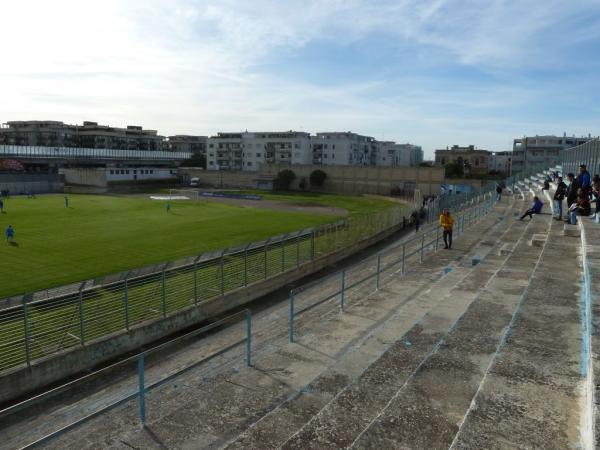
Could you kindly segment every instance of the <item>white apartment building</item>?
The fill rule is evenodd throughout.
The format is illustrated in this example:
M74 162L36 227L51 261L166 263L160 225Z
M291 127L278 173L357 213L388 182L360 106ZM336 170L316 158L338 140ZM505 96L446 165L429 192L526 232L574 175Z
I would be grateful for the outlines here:
M390 141L379 142L380 146L378 154L379 157L376 165L385 166L418 166L423 160L423 149L419 146L408 144L400 144Z
M488 172L500 172L509 176L511 175L512 171L512 163L513 151L501 151L499 152L493 152L490 156L488 160Z
M513 154L512 167L515 172L538 167L549 167L556 164L560 161L560 155L563 150L580 145L592 139L590 134L588 137L568 137L565 132L562 137L552 135L525 137L513 140Z
M309 133L292 131L286 132L253 132L231 133L219 133L215 136L210 137L207 142L207 170L234 170L257 171L260 163L276 163L281 165L290 164L312 164L312 141Z
M322 165L377 165L378 157L380 147L380 143L372 137L360 135L349 131L347 132L323 132L317 133L313 140L313 164Z

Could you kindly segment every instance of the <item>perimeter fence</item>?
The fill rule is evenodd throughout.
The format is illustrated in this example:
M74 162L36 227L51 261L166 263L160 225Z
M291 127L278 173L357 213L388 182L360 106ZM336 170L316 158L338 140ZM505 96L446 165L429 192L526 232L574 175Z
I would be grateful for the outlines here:
M111 282L90 286L84 281L75 291L38 300L35 294L24 295L19 304L0 310L0 372L23 365L29 366L36 360L69 348L86 345L91 342L119 332L126 332L140 324L163 319L186 308L200 305L237 289L244 288L312 262L391 229L412 226L415 218L410 215L410 207L397 206L373 213L341 219L336 222L216 252L205 253L191 258L114 275ZM435 221L442 208L451 208L456 214L483 201L497 186L497 182L491 182L478 191L439 197L421 205L415 210L420 221L426 223ZM507 186L514 185L522 177L510 177L502 183Z
M370 214L347 218L328 224L216 252L205 253L188 259L114 275L112 282L90 286L84 282L75 290L48 298L36 299L36 294L24 295L18 304L0 311L0 371L25 364L29 366L35 360L75 346L83 346L90 342L114 333L123 332L148 321L163 319L187 307L196 306L237 289L250 286L336 252L405 222L407 207L398 206Z

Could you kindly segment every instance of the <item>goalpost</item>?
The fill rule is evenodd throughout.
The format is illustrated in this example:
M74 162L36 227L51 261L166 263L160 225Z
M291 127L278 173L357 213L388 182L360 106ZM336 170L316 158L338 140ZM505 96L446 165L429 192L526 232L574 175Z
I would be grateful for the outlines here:
M180 197L186 197L191 200L200 201L201 198L199 190L187 189L169 189L169 199Z

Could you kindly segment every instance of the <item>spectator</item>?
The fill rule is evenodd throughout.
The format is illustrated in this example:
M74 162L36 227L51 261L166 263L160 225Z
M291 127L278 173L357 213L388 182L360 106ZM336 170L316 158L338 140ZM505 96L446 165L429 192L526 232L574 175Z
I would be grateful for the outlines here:
M572 204L569 209L569 218L568 223L574 225L577 223L576 216L589 216L591 209L589 199L587 194L581 187L578 192L578 197L576 203Z
M451 249L452 243L452 238L454 219L450 214L448 209L445 208L440 216L439 221L440 226L443 228L443 238L445 245L444 249Z
M586 195L589 195L591 188L591 177L589 173L586 168L586 164L582 164L579 169L579 173L577 177L577 180L579 184L579 187L581 187Z
M566 193L567 202L567 206L569 209L572 204L577 202L577 192L580 186L578 180L574 177L573 173L570 173L566 176L569 182Z
M592 182L592 197L596 204L594 218L596 219L600 218L600 176L598 175L594 175Z
M543 183L543 190L548 190L550 189L550 185L548 180L545 180Z
M498 203L501 199L502 191L502 186L499 184L497 184L496 190L497 196L497 198L496 196Z
M519 220L523 220L526 216L529 216L531 221L532 219L533 214L540 214L543 206L543 204L537 196L533 197L534 202L531 208L526 211L525 212L520 218Z
M414 210L411 216L412 216L413 222L415 226L415 232L418 232L420 224L420 217L419 212L415 210L415 212Z
M563 181L562 177L559 176L557 179L557 188L554 195L555 213L555 219L562 220L562 206L567 190L567 185Z

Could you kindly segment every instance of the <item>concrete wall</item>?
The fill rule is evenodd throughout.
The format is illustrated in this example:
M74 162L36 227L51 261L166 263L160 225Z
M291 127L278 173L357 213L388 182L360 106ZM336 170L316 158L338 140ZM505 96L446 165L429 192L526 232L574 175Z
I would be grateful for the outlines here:
M0 379L0 403L11 401L25 394L86 370L155 341L159 339L248 303L286 285L331 265L391 235L399 229L401 225L380 233L337 252L302 265L298 268L254 284L249 287L238 289L218 298L212 299L177 312L164 319L147 322L133 328L128 332L120 332L104 338L89 342L84 346L69 349L54 355L33 362L30 369L24 366L7 371Z
M185 167L183 168L179 168L179 174L188 177L185 179L189 180L194 177L198 177L201 185L209 185L215 187L232 188L241 189L256 188L256 180L258 177L256 172L236 171L209 171L198 168Z
M36 194L62 192L64 185L57 174L0 174L0 190L8 189L12 195L20 195L28 192Z
M262 164L258 173L220 171L207 171L191 168L180 168L180 174L187 174L188 178L198 177L201 183L217 187L242 188L256 188L258 178L275 178L278 172L284 169L292 169L297 176L291 188L297 189L302 178L306 178L307 183L312 172L318 168L328 174L324 186L317 189L320 191L347 194L366 194L389 195L394 187L405 188L411 183L425 195L439 195L441 185L444 181L444 169L433 167L389 167L367 166L324 166L306 165L280 166Z
M106 168L87 168L83 167L81 168L64 168L59 171L64 175L66 184L82 185L100 187L106 187L107 185Z

